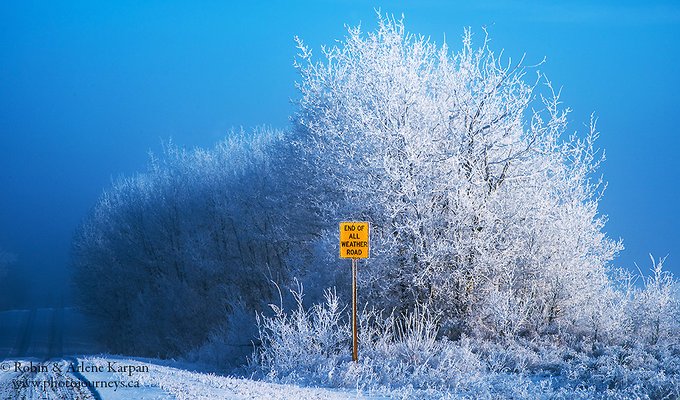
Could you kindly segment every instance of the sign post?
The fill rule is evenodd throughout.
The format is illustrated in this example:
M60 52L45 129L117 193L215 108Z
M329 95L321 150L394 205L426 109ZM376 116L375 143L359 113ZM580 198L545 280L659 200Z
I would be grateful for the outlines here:
M356 362L358 361L358 340L357 317L357 259L352 257L352 321L353 341L353 345L352 360Z
M352 317L353 345L352 360L358 362L358 340L357 317L357 259L362 258L369 258L369 222L340 222L340 258L351 258L352 262Z

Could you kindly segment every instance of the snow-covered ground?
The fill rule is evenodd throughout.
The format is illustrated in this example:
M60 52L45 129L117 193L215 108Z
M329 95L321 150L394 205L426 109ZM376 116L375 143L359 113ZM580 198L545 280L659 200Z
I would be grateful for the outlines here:
M163 400L170 399L211 399L239 400L244 399L303 399L307 400L338 399L370 399L377 400L390 398L386 396L364 394L356 390L342 390L319 388L308 388L227 377L197 372L135 360L101 356L64 360L41 361L26 359L5 360L1 362L0 383L0 400L21 399L89 399L118 400L141 399ZM97 388L85 387L85 380Z
M71 308L44 308L40 309L0 311L0 400L35 399L97 399L111 400L150 399L156 400L177 399L348 399L362 398L379 399L386 397L364 395L360 391L297 387L188 371L185 365L167 366L167 362L149 360L139 361L108 356L88 357L71 357L70 354L91 354L99 352L92 331L81 313ZM86 387L86 381L96 384L96 388Z
M114 373L109 375L107 379L136 379L143 387L159 388L176 399L304 399L309 400L318 399L353 399L357 398L377 400L387 398L383 396L367 395L359 391L318 388L308 388L270 383L247 379L235 378L197 372L140 361L120 359L112 359L119 365L127 366L148 367L148 372L126 373ZM107 369L112 358L93 357L81 360L87 365L94 365ZM107 375L85 374L90 381ZM134 394L136 389L125 388L120 391ZM110 397L102 396L107 399Z

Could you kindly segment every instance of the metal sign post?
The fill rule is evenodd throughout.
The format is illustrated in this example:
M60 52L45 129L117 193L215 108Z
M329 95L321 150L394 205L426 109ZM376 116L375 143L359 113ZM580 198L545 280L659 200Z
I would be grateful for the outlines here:
M357 317L357 259L353 257L352 262L352 318L353 340L353 347L352 360L356 362L358 361L358 340Z
M352 319L353 343L352 360L358 362L358 337L357 314L357 270L358 258L369 258L369 222L340 222L340 258L351 258L352 262Z

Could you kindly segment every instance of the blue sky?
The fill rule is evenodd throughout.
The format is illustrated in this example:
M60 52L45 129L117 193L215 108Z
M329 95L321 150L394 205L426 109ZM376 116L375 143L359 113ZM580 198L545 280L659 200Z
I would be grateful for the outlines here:
M112 178L144 169L148 151L159 151L161 141L171 138L181 146L209 146L234 128L265 124L285 128L292 109L290 99L295 97L294 35L300 35L314 50L344 37L344 24L375 27L374 7L388 14L405 15L406 28L440 43L445 39L454 50L465 27L470 26L481 41L483 25L490 31L492 48L514 58L526 53L528 64L547 58L541 69L562 92L564 104L573 109L570 129L584 131L591 111L599 117L600 143L608 158L602 169L609 186L600 209L611 218L605 230L613 238L623 238L626 249L614 264L633 268L636 261L644 271L649 268L648 255L669 256L667 266L680 275L680 241L675 229L680 223L678 178L680 143L677 120L679 99L680 7L672 2L529 2L370 1L244 2L240 5L229 2L61 2L7 1L0 5L0 247L18 254L20 269L47 282L31 284L36 288L47 288L51 299L58 297L68 261L71 234Z

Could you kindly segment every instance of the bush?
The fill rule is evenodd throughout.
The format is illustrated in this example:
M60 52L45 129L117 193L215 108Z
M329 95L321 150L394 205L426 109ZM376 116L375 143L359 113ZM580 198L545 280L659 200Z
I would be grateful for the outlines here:
M677 398L680 393L680 343L665 346L637 343L633 346L605 345L593 351L590 346L566 343L546 337L538 339L509 338L501 341L464 337L456 341L450 341L445 337L436 340L439 325L424 305L402 316L388 315L364 308L360 314L359 363L351 361L351 331L349 319L333 290L326 290L326 302L306 309L303 304L302 288L290 291L296 300L296 308L289 314L279 306L273 306L273 316L259 315L260 348L252 355L251 372L275 382L363 389L410 398L450 398L454 396L481 398L511 398L524 399L547 398L654 398Z

